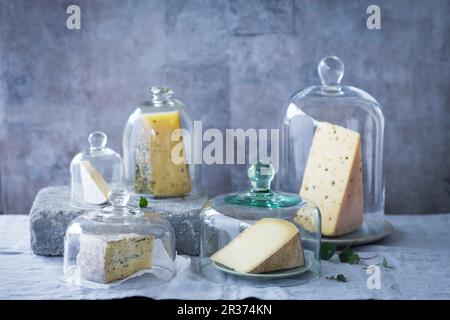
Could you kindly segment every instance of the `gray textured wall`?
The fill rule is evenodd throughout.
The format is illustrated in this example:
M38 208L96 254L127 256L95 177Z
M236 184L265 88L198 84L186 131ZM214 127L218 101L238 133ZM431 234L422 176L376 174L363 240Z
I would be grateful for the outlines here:
M384 108L386 120L385 166L386 178L386 209L388 213L450 212L450 21L450 1L441 0L351 1L284 1L228 0L205 1L182 0L126 1L122 0L18 1L0 0L0 69L1 203L7 213L27 213L38 189L47 185L69 183L69 160L85 145L88 133L97 129L105 131L113 148L119 151L123 125L136 104L146 99L150 84L168 84L191 109L196 118L205 121L205 127L234 128L277 128L285 111L283 105L291 93L317 82L316 65L324 55L339 55L346 65L345 83L361 87L377 98ZM204 182L212 195L243 187L243 167L213 166L204 168ZM379 4L382 10L382 30L370 31L365 26L368 4ZM81 31L66 30L66 9L69 4L79 4L82 11Z

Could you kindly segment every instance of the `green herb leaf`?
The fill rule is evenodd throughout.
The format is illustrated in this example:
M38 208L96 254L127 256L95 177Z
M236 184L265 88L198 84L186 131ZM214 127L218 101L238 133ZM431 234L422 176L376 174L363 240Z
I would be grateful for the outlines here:
M322 260L328 260L335 254L336 250L336 245L335 245L328 243L321 243L320 251L320 255Z
M352 250L349 248L345 248L344 250L339 253L339 257L340 261L345 263L349 261L350 257L354 254L353 250Z
M343 282L347 282L347 281L346 277L342 274L338 274L336 278L338 280L336 281Z
M339 258L341 262L345 263L354 264L358 264L358 263L360 259L359 255L354 252L353 250L348 247L347 247L339 254Z
M360 258L358 254L354 253L350 258L348 262L348 263L352 265L354 264L358 264L360 260Z
M389 265L387 260L384 256L383 259L382 266L385 268L390 268L392 269L393 267Z
M342 274L337 274L339 275L335 276L326 277L326 279L331 280L337 281L340 282L347 282L347 281L346 277Z
M148 200L144 197L141 196L139 200L139 207L142 208L146 208L148 205Z

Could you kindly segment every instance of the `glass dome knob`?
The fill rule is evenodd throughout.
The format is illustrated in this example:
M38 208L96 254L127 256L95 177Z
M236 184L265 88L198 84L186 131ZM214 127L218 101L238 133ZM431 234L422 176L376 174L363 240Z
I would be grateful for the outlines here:
M342 61L338 57L334 56L329 56L324 58L319 62L318 67L318 72L323 86L338 86L343 78L344 72L344 65Z
M129 194L126 190L120 189L119 190L115 190L111 191L108 195L109 200L111 203L113 208L122 208L126 207L130 198Z
M107 143L107 137L105 133L98 131L91 133L88 138L88 141L91 149L104 149Z
M250 166L247 173L249 178L251 182L252 189L263 190L269 190L272 179L273 180L275 172L273 166L269 163L260 161Z
M173 91L170 88L166 87L152 87L150 91L151 91L152 95L152 99L155 104L160 104L169 100L170 100L173 95Z

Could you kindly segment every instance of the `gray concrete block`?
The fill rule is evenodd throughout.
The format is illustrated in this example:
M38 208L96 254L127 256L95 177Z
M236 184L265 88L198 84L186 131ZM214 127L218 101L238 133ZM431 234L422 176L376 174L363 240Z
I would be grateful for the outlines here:
M205 195L196 199L191 200L182 198L167 200L162 200L150 202L147 208L143 209L144 212L156 212L169 221L169 222L175 230L177 254L199 255L200 251L200 242L199 238L200 226L200 220L199 216L202 207L208 198Z
M64 238L65 232L70 222L77 217L86 212L85 210L70 206L70 191L68 186L56 186L42 189L38 192L30 212L30 224L31 248L35 254L49 256L59 256L63 254L64 248Z
M49 256L59 256L63 254L64 248L64 235L67 228L71 221L77 217L88 211L88 210L73 207L70 203L70 189L66 186L56 186L41 189L37 195L32 207L30 214L30 222L31 248L35 254ZM171 224L175 231L177 250L178 254L199 255L199 233L200 225L199 214L203 205L207 200L206 196L195 199L189 200L187 199L163 200L156 202L150 202L146 211L156 212L168 220Z

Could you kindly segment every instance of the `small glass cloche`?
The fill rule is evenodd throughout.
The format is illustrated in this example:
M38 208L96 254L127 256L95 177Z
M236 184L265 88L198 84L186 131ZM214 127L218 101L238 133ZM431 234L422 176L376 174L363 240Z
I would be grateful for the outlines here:
M323 58L318 65L318 71L322 84L309 87L293 95L287 104L287 111L282 126L282 158L280 168L280 175L276 185L284 190L297 193L315 202L321 211L322 221L322 235L326 237L369 238L383 233L384 219L383 143L384 119L380 105L371 95L357 88L340 84L344 74L344 65L340 59L334 56Z
M120 155L106 147L107 141L107 136L102 132L98 131L90 134L88 138L89 146L88 148L74 157L70 165L71 179L71 203L75 206L85 208L93 208L104 205L108 200L108 193L113 189L120 188L123 182L123 163Z
M320 274L320 257L321 225L320 212L314 204L294 194L273 192L269 187L274 175L274 169L270 163L259 162L249 168L248 173L251 183L251 188L248 192L225 194L211 199L204 206L201 213L201 235L200 272L211 281L233 285L266 286L293 286L318 278Z
M175 246L175 237L173 229L167 221L157 214L144 214L138 209L131 212L127 206L130 195L124 190L115 190L109 193L109 199L112 205L77 217L68 227L65 235L64 252L64 264L63 271L68 282L92 288L92 284L108 284L123 280L131 276L147 272L155 274L157 278L167 281L176 275L175 259L176 255Z
M192 116L183 103L173 97L173 93L168 87L151 87L152 99L143 103L130 115L124 130L123 141L123 148L126 188L133 196L134 201L142 196L151 201L159 198L184 197L195 198L201 194L201 184L200 165L193 164L193 146L194 124Z

